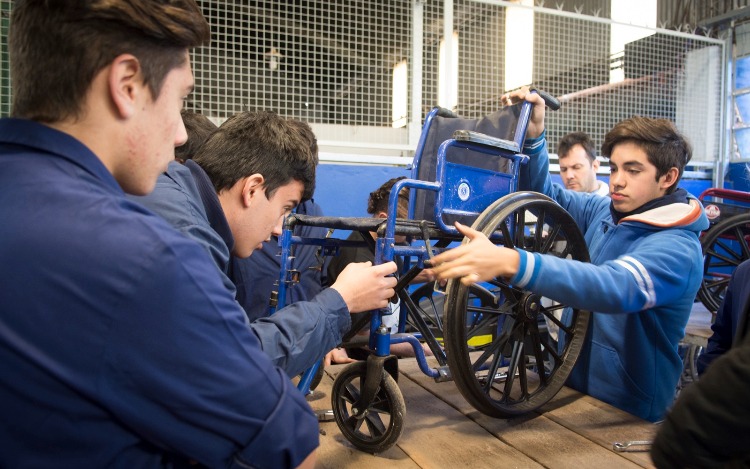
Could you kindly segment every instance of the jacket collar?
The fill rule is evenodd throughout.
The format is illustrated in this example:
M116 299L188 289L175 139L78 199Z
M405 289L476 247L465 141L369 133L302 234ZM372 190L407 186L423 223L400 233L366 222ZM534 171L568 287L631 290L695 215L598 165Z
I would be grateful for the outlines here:
M0 122L0 142L24 146L54 157L62 158L86 171L102 182L106 187L119 195L125 195L118 183L96 154L73 136L37 122L25 119L9 118L2 118Z
M210 226L221 236L230 252L234 250L234 239L224 212L217 195L215 189L206 172L195 162L189 158L184 165L189 169L197 187L207 215Z

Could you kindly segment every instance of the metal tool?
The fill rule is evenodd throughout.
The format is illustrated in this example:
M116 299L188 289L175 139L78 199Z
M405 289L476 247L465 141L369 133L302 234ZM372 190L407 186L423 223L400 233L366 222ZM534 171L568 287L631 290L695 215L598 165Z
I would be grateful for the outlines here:
M319 422L325 422L334 421L335 419L334 414L332 409L327 409L329 410L320 410L316 411L317 418Z
M619 452L648 452L652 444L652 440L630 440L632 441L620 442L615 442L613 445L613 450Z

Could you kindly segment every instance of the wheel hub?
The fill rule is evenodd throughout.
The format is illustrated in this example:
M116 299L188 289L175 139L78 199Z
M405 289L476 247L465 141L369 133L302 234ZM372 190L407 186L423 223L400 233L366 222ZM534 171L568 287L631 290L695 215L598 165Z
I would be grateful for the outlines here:
M522 310L524 319L531 321L536 319L540 311L541 307L541 296L527 291L521 299L520 303Z

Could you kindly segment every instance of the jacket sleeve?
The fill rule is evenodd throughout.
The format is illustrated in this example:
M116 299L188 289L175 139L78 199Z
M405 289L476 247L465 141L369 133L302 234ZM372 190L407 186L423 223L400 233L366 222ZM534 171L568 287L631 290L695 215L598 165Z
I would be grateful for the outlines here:
M750 432L750 342L746 339L742 345L734 348L716 360L700 379L683 390L674 406L663 422L652 446L651 455L657 468L703 468L716 467L731 460L750 461L750 448L747 444L747 436Z
M117 309L129 313L113 316L111 325L106 330L106 348L102 353L102 364L92 393L102 395L107 409L125 425L166 451L184 455L208 467L244 467L267 468L298 466L318 445L318 422L303 396L292 384L282 370L274 367L245 323L245 314L221 283L209 258L193 241L175 236L167 242L158 245L139 261L141 267L130 283L123 285L122 300Z
M694 270L702 266L699 245L693 234L677 230L662 230L641 240L628 255L597 265L530 252L519 249L520 259L519 271L511 280L514 284L570 306L599 312L616 313L637 312L658 305L664 305L686 296L694 296L695 292L688 291L691 284L690 279L697 275Z
M351 323L349 311L341 295L335 289L327 288L310 301L297 302L279 310L270 316L253 321L249 326L259 341L263 350L271 359L274 364L284 369L289 376L295 376L308 368L339 344L344 334L349 330Z

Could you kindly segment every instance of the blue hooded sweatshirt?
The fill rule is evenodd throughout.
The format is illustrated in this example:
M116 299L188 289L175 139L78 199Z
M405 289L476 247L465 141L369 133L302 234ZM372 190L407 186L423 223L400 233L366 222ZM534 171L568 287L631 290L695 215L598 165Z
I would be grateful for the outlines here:
M710 226L699 201L686 193L688 203L668 204L614 221L610 208L610 198L571 191L551 182L546 141L543 136L527 140L524 150L531 160L522 170L518 187L543 193L555 200L570 213L583 233L590 254L591 264L520 250L520 270L511 281L516 285L564 304L594 312L584 346L567 383L571 387L649 421L659 421L673 401L682 366L678 350L702 276L702 251L697 237Z

